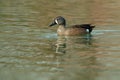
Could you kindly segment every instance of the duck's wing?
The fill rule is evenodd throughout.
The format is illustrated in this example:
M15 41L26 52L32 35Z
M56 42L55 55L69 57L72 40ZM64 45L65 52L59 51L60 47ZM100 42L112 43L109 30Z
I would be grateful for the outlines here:
M91 33L93 29L95 26L94 26L90 24L82 24L78 25L73 25L72 28L82 28L90 30L89 31L89 33Z

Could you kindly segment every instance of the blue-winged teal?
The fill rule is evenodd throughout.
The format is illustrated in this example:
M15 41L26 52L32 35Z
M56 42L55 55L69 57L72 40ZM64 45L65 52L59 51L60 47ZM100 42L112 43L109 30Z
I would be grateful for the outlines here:
M57 24L58 26L59 24L59 29L58 27L57 33L58 35L71 36L84 34L89 33L90 34L95 26L93 26L90 24L85 24L77 25L73 25L69 27L66 27L66 21L63 17L59 16L55 18L54 21L48 26L53 26Z

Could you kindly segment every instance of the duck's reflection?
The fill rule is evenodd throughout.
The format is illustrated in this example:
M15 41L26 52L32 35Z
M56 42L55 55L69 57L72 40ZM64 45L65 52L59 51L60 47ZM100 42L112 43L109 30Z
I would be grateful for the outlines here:
M79 37L77 36L72 37L66 36L58 36L58 38L55 45L56 47L56 53L65 53L68 51L66 50L70 50L68 48L72 46L75 47L77 46L75 45L83 45L87 47L90 47L88 46L92 45L92 35L88 34L80 36Z
M57 71L55 72L58 72L59 75L58 75L53 79L61 78L61 76L65 76L65 79L67 80L71 80L71 78L75 80L94 80L98 75L99 77L99 72L101 67L102 69L102 65L98 62L100 61L97 61L96 52L94 45L94 41L95 42L92 36L93 35L85 34L87 35L70 37L59 36L56 42L58 43L56 43L56 47L55 49L57 54L53 54L55 55L55 60L57 63L55 68L53 69ZM60 72L62 73L59 74L59 72ZM67 54L64 54L65 53Z
M59 36L56 42L58 43L56 43L55 52L58 54L54 54L54 60L56 63L56 64L53 70L57 72L55 73L58 73L58 75L52 79L59 79L60 77L60 80L62 76L66 76L64 78L67 80L71 80L72 77L72 80L95 80L97 76L101 75L99 73L99 71L103 68L103 64L102 66L97 59L98 55L95 53L97 53L96 46L97 48L96 44L95 46L96 42L93 36L89 34L86 34L86 35L70 37L66 36L68 37L63 36Z
M65 51L66 47L66 38L62 36L59 36L57 40L56 47L56 53L66 53L66 49Z

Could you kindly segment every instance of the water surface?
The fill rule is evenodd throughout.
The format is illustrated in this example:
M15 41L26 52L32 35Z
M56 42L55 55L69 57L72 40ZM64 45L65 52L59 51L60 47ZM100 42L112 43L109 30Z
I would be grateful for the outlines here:
M119 45L120 37L120 25L119 21L120 17L120 10L119 12L120 6L120 0L99 0L101 1L93 0L51 0L53 1L45 0L10 0L12 1L6 0L1 0L0 3L0 80L109 80L119 80L120 76L120 62L119 64L120 58L120 43ZM67 19L67 25L76 24L87 23L91 23L97 26L96 27L91 35L87 35L70 37L69 36L63 37L57 36L56 31L57 27L48 28L48 24L52 22L53 18L60 15L63 16Z

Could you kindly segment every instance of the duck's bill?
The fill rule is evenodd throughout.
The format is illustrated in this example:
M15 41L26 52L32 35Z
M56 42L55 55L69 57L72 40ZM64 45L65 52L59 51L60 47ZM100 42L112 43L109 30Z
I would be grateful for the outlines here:
M48 26L50 27L56 25L56 24L55 20L54 22L53 22Z

